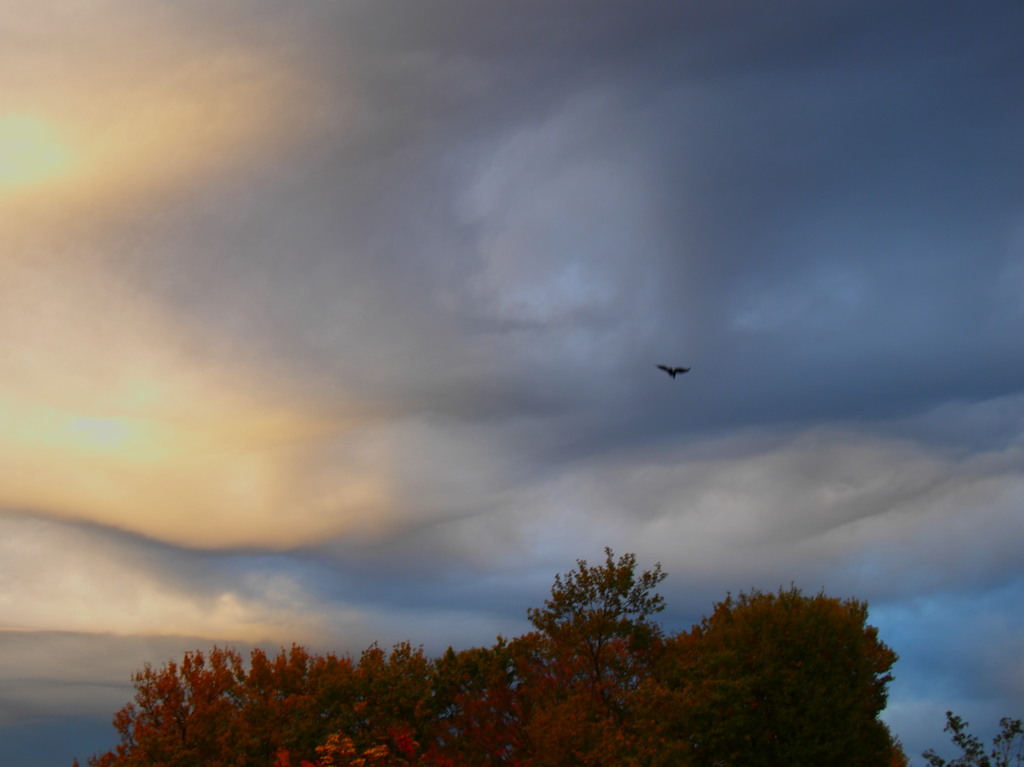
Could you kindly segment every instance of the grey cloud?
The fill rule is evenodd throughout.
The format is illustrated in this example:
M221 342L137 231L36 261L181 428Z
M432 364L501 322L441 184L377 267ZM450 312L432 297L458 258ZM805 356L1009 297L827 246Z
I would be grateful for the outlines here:
M432 513L424 507L395 529L363 544L351 539L315 553L337 586L336 597L368 605L390 604L397 611L428 603L490 612L507 620L521 619L524 608L542 600L551 576L579 555L599 556L603 544L638 552L645 562L661 561L673 576L668 585L678 606L670 620L682 627L728 588L774 587L792 580L809 588L825 587L883 603L960 588L985 589L1012 578L1016 568L1017 512L1023 491L1018 473L1020 436L981 449L972 444L974 424L957 430L967 441L942 445L906 438L916 427L907 426L894 438L885 423L872 430L861 426L756 431L653 448L635 449L521 475L501 493L475 493L470 484L445 492L450 505ZM986 423L987 408L965 408L959 413L948 408L918 418L917 432L930 435L934 420ZM992 403L1016 414L1019 403Z
M1020 371L1005 368L1011 330L985 321L978 309L985 306L998 274L996 255L979 261L978 246L998 250L1001 241L978 221L973 228L932 212L976 199L978 191L938 180L910 193L902 188L922 178L907 164L913 158L948 174L977 173L977 156L984 145L989 178L1007 179L1011 169L994 165L1007 146L955 134L966 120L942 120L945 153L931 153L913 132L929 131L937 123L931 105L914 104L908 93L933 93L950 66L963 79L1008 55L998 47L986 56L979 43L999 30L975 25L950 42L969 51L963 71L944 63L946 69L920 69L899 35L918 35L922 46L936 34L932 18L917 32L914 16L896 14L899 25L873 46L851 45L810 76L796 63L754 78L725 73L715 78L687 77L687 68L611 58L591 70L578 50L599 52L627 41L629 52L640 47L630 34L609 34L619 16L610 6L578 16L573 49L556 49L545 37L556 27L520 11L504 21L504 8L449 26L455 7L438 9L433 22L413 34L406 18L366 9L349 12L374 30L364 40L347 40L354 61L362 62L361 108L370 118L400 126L401 135L335 134L333 158L294 174L255 203L275 212L253 220L237 257L224 254L220 233L216 242L184 238L175 261L187 264L189 248L214 264L181 274L201 278L208 292L190 297L191 309L216 321L212 329L226 344L296 363L296 377L314 391L329 387L332 377L404 401L431 397L443 411L452 409L446 391L484 386L475 400L510 398L509 408L531 407L526 387L562 408L574 396L563 362L596 365L603 374L657 353L691 354L729 370L731 381L759 380L752 391L729 390L700 423L728 422L737 396L789 418L810 405L811 418L857 404L865 411L903 407L921 391L918 368L933 375L925 392L937 402L964 379L942 386L963 356L983 368L989 396L1007 390ZM448 80L413 65L394 76L403 87L375 87L375 66L385 71L395 64L361 58L365 48L407 49L437 58L479 57L484 78L488 62L505 57L512 68L526 48L546 51L563 90L531 112L513 91L473 91L471 104L514 105L515 114L492 121L463 114L433 100ZM648 15L626 13L626 28L685 51L691 34L685 11L673 24L657 25ZM878 28L848 24L863 6L814 16L848 36L869 37ZM819 44L806 26L792 29L778 42L780 52ZM515 275L498 267L501 248L521 247L530 259L515 258ZM977 96L989 111L1008 108L997 91ZM386 104L393 101L423 119L393 119ZM784 20L747 32L771 41ZM952 119L963 106L956 99L933 107ZM714 19L710 39L734 28ZM890 125L917 126L894 140ZM631 94L631 78L655 90ZM750 71L762 72L764 61L750 54ZM833 394L807 398L807 390L828 388ZM500 35L505 47L485 45L489 35ZM920 348L920 358L907 358L907 344ZM605 403L625 404L613 388ZM844 74L860 86L834 85Z

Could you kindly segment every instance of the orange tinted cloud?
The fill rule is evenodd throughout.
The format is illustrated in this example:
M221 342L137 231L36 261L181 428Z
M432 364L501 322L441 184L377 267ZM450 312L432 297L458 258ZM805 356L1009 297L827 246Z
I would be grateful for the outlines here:
M200 29L172 9L150 4L91 1L71 11L64 4L41 2L30 10L13 6L0 13L0 21L12 44L5 47L5 69L0 72L5 92L4 110L0 115L0 189L6 205L19 205L22 213L57 212L115 204L132 205L136 195L217 176L247 164L258 164L283 143L301 143L311 137L325 98L316 78L310 78L285 44L239 29ZM332 94L332 110L340 111L337 91Z
M111 277L95 272L70 282L63 271L19 270L9 265L1 270L9 297L0 311L0 341L9 351L0 362L0 506L28 508L70 518L87 519L170 541L202 546L259 545L282 547L386 519L390 503L388 479L369 453L337 450L366 425L366 417L357 418L340 390L335 403L323 411L305 404L293 393L284 374L228 358L143 295ZM333 444L333 459L321 456Z
M167 190L191 196L195 189L272 165L324 127L322 83L307 74L301 49L282 28L204 13L196 17L177 7L117 0L91 0L73 5L45 1L0 8L5 44L0 80L5 96L0 115L0 277L5 293L0 318L0 466L0 504L112 525L166 540L202 546L253 545L289 546L385 516L390 501L386 480L357 461L340 465L316 460L324 443L344 442L353 421L342 391L329 413L301 403L281 374L240 359L134 283L120 259L134 256L132 240L122 227L126 212L159 217ZM334 74L330 114L343 111Z

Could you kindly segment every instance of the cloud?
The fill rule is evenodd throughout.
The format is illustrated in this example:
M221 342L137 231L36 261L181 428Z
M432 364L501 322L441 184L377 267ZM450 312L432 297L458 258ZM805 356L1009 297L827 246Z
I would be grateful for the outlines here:
M341 405L325 413L296 402L269 373L216 354L205 338L175 323L173 317L142 295L100 271L68 283L66 270L5 266L10 301L5 302L2 334L12 350L2 364L6 374L0 389L0 420L3 424L4 486L0 503L109 524L174 541L241 544L272 540L285 544L341 528L387 502L387 491L373 471L347 473L337 464L318 467L314 459L325 440L343 441L355 424L367 420ZM292 516L282 517L282 509L290 504ZM312 460L313 470L301 468Z
M1019 397L977 405L941 408L904 423L840 424L810 428L766 428L668 444L623 449L553 467L540 460L529 470L524 463L506 485L491 477L477 485L458 479L440 494L449 504L432 506L429 485L410 482L403 507L412 510L407 518L369 539L344 536L317 549L319 560L337 573L327 580L341 584L335 598L387 606L400 613L422 604L487 611L504 620L520 619L527 607L541 602L555 573L569 568L577 557L599 559L604 546L636 552L646 567L660 560L669 574L670 625L684 629L728 589L775 588L793 581L805 589L857 596L880 606L940 593L993 588L1014 576L1022 487L1019 472L1021 432L978 446L977 435L998 411L1008 423L1022 413ZM421 469L403 468L396 475L413 478L418 470L446 476L445 466L465 465L471 478L479 470L442 450L435 466L425 450ZM495 437L465 427L450 434L491 442ZM936 421L945 431L945 439L936 441ZM425 444L433 444L436 432L424 431ZM497 453L497 466L509 460Z
M614 106L596 94L577 98L541 124L520 129L480 154L476 173L458 206L463 217L477 232L480 267L467 281L471 295L481 312L499 321L557 328L578 316L583 320L620 311L632 298L625 294L631 284L645 282L635 275L632 251L645 225L647 206L643 186L627 158L608 154L608 126L594 128L612 115Z
M168 635L239 641L289 641L294 637L311 637L316 625L312 615L303 615L304 594L300 584L290 581L284 574L258 581L223 578L223 574L194 555L94 528L66 524L40 517L8 514L0 518L3 529L3 604L6 630L128 635Z
M263 155L314 139L325 123L335 125L342 107L339 72L330 116L318 105L324 100L316 79L308 76L286 37L270 34L268 27L237 16L229 27L208 15L200 25L182 9L96 0L78 5L72 14L60 3L38 3L29 11L11 5L4 21L10 43L5 52L11 114L4 119L28 121L39 127L34 136L52 135L50 156L59 149L61 162L34 183L19 185L11 178L4 185L5 200L20 212L16 219L5 218L4 234L18 234L30 221L34 226L63 227L69 214L106 215L136 207L139 198L241 172L245 164L258 166Z
M890 425L882 422L873 428L860 424L750 430L716 438L610 452L555 471L541 471L493 510L494 522L485 515L448 523L443 537L497 553L518 541L544 561L571 561L579 550L598 552L604 544L641 553L645 559L662 561L685 584L691 580L747 586L794 579L812 588L823 584L868 598L885 600L912 593L933 593L970 582L976 587L1002 579L1015 567L1013 541L1020 537L1018 510L1024 494L1019 472L1021 434L1015 430L1010 442L970 450L907 437L914 430L905 423L898 437L887 433ZM961 439L968 439L997 409L1019 418L1021 400L1013 398L978 406L950 407L915 418L919 432L936 420L959 422Z
M130 675L147 663L180 655L185 650L208 646L208 640L198 638L117 636L106 634L7 630L0 632L0 674L5 681L0 687L0 726L22 727L56 716L80 717L83 713L103 717L104 726L110 721L114 712L128 701L132 694Z

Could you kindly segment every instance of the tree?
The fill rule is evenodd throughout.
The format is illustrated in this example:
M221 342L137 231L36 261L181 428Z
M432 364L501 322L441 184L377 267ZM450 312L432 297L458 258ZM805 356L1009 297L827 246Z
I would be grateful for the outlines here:
M646 673L661 630L650 618L664 608L664 599L653 591L665 577L659 565L638 575L635 556L627 553L616 560L610 547L605 549L605 564L591 567L584 559L577 560L577 569L555 577L550 596L541 608L530 608L527 616L539 633L530 692L534 699L528 733L534 748L534 763L540 765L625 763L636 746L637 734L633 730L634 695Z
M148 666L133 676L136 692L135 699L115 715L114 724L122 737L115 751L89 760L92 767L163 765L167 767L225 767L234 764L234 746L227 747L226 741L231 738L239 701L242 697L243 662L237 652L214 647L207 655L199 651L185 654L180 664L171 661L158 670Z
M561 660L568 664L577 680L584 681L596 691L605 692L614 687L629 682L630 670L619 650L644 651L660 633L660 627L648 618L664 609L664 598L652 592L665 577L659 564L637 576L635 554L624 554L616 563L612 550L605 548L605 565L590 567L584 559L577 560L578 569L564 575L556 574L550 598L545 600L544 608L530 608L527 613L532 624L552 642Z
M933 767L1008 767L1024 765L1024 724L1022 720L1005 717L1000 720L1000 732L993 739L992 749L986 754L980 740L966 729L970 724L948 710L946 716L947 721L944 731L951 733L951 740L962 751L961 756L952 761L946 761L930 749L922 754Z
M294 645L272 657L258 648L251 653L248 671L243 682L243 697L240 701L235 728L234 746L239 754L244 754L249 764L270 764L279 750L286 749L294 756L309 760L313 758L326 733L349 726L351 722L350 709L344 704L353 698L356 685L354 665L350 658L332 655L312 655L301 646Z
M525 764L533 750L527 726L532 718L537 633L509 641L500 636L493 647L468 649L457 652L450 648L436 663L435 691L439 699L447 703L438 713L440 726L436 747L456 764L470 764L476 767Z
M395 645L388 654L375 644L363 652L356 667L355 695L347 704L355 714L355 718L346 730L359 748L365 749L386 741L399 731L406 731L419 742L426 742L433 739L437 720L437 709L441 704L434 692L435 677L432 660L424 655L422 648L415 648L406 641Z
M259 649L253 651L247 665L236 651L214 647L209 653L187 652L180 663L171 661L158 670L148 666L132 677L136 692L134 699L115 714L114 724L121 738L115 749L89 759L90 767L128 767L156 765L167 767L225 767L273 764L281 750L300 760L313 760L328 734L341 729L356 730L357 713L353 704L366 687L350 659L331 655L313 656L297 644L271 658Z
M840 600L820 594L809 598L794 587L774 594L754 591L727 598L691 630L668 641L658 673L658 689L652 697L661 708L660 715L672 722L664 736L669 740L684 741L686 763L702 766L742 764L746 767L806 764L838 764L867 767L899 762L900 747L878 717L886 702L886 689L896 654L877 638L877 630L866 625L867 605L856 600Z

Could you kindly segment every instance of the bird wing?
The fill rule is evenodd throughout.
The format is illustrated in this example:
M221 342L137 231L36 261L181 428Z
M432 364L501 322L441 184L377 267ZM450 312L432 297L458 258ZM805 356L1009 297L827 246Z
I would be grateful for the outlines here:
M664 365L658 364L660 365L656 365L657 368L665 371L666 372L671 373L672 369Z

